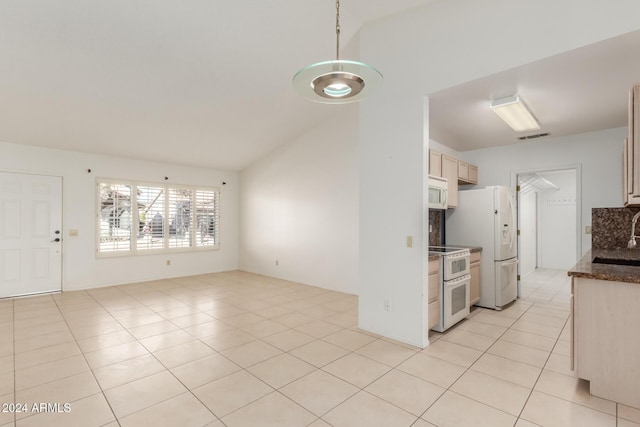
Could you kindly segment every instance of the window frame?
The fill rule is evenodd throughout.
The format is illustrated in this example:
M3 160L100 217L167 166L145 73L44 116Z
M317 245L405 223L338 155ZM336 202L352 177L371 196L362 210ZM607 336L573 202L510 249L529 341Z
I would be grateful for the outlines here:
M125 180L97 177L95 199L96 200L95 247L96 258L107 258L129 256L140 256L173 253L182 253L220 250L220 216L221 194L219 187L213 187L138 181ZM102 223L103 219L101 189L105 185L122 185L131 187L130 206L130 214L131 218L129 244L129 250L102 250ZM163 217L162 248L142 248L138 247L140 228L139 188L161 188L163 203L162 211ZM190 220L187 237L189 241L189 246L170 246L172 236L170 226L170 192L175 190L182 191L187 190L191 192L189 203L189 216ZM203 243L206 239L200 234L203 230L198 223L198 201L204 192L206 197L213 196L213 225L214 243L205 245L197 242ZM209 222L210 215L207 211L206 217ZM209 225L205 230L211 230Z

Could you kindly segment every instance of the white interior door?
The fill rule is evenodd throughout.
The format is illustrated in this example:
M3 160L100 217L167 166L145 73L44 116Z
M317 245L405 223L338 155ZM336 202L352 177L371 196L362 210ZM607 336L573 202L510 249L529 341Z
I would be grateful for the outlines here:
M62 238L62 177L0 172L0 297L24 295L61 290Z

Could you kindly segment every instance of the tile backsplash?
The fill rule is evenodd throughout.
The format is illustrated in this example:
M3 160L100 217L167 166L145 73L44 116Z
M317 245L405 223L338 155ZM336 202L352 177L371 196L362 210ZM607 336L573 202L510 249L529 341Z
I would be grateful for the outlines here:
M633 217L640 209L640 208L592 208L592 248L597 249L613 249L626 248L630 238L632 225L631 221ZM636 235L640 234L640 224L636 224ZM638 242L640 245L640 238Z
M429 210L429 222L431 231L429 233L429 246L440 246L444 244L444 224L443 211L437 210Z

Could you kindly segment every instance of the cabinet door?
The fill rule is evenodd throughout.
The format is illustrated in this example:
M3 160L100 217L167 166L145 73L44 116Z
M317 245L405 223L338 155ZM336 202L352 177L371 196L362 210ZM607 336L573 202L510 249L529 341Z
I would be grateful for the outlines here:
M458 179L466 182L469 181L469 166L470 165L465 162L459 161L458 164Z
M440 277L440 259L435 260L430 260L428 264L428 294L427 298L428 310L428 330L434 327L440 322L440 284L441 286Z
M458 197L458 160L443 154L442 157L442 176L448 180L448 207L457 207Z
M440 318L440 301L435 301L428 304L428 328L431 329L439 324Z
M429 149L429 174L435 176L442 177L442 157L441 153Z
M429 275L428 280L428 302L430 303L435 301L439 301L440 291L440 277L438 273Z
M623 173L622 179L623 187L622 196L623 203L626 207L628 205L629 185L629 179L628 172L629 174L628 161L629 157L628 152L629 152L628 147L628 138L625 138L623 148L623 158L622 162L623 168L622 167Z
M629 97L629 132L627 150L627 191L628 195L627 200L629 206L640 206L640 85L634 85Z
M476 262L472 262L470 265L470 305L476 304L480 299L480 282L481 278L480 265L480 261Z
M469 165L469 182L473 184L477 184L478 180L478 167L473 165Z

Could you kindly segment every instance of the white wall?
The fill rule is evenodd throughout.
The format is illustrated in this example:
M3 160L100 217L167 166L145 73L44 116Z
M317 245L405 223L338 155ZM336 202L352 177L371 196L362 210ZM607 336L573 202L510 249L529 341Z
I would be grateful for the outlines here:
M554 184L559 188L546 190L538 193L538 268L544 268L566 270L570 269L577 263L576 244L576 170L566 170L542 173L538 175Z
M5 171L61 176L63 181L63 290L67 291L171 277L183 276L238 269L238 173L227 172L148 162L7 143L0 143L0 170ZM96 258L95 226L96 216L96 177L144 181L163 183L165 176L169 177L168 183L217 187L221 190L220 214L221 220L220 227L221 250L209 251L128 257ZM79 230L77 238L69 236L69 229ZM165 266L165 259L171 259L171 266ZM228 183L224 186L220 185L223 180Z
M428 130L424 131L425 111L422 100L423 95L634 30L639 26L636 16L640 13L640 3L630 0L612 2L604 0L577 1L533 0L515 2L510 0L447 0L369 24L360 33L361 60L378 66L385 76L385 83L380 93L362 103L359 126L360 194L360 327L418 345L426 345L424 326L418 319L425 319L426 305L419 301L426 285L425 263L422 259L425 248L414 248L409 252L404 244L407 235L424 232L424 204L416 200L424 195L422 184L425 159L421 154L428 145ZM394 294L396 311L384 312L383 298ZM385 195L386 203L381 205L375 195L377 191ZM503 37L513 31L519 37Z
M313 129L242 171L240 258L240 269L353 294L357 294L358 260L358 213L357 128L358 112L357 105L327 106L336 109L336 114L332 120L320 127Z
M464 152L460 154L463 159L477 165L479 169L479 186L494 185L502 185L513 186L512 175L517 172L524 171L565 169L579 164L581 171L581 193L577 195L581 202L579 206L582 232L580 238L582 255L591 248L591 234L584 234L584 227L591 224L591 209L595 207L611 207L622 206L622 145L627 132L627 128L615 128L601 131L556 138L550 137L546 139L507 146Z

